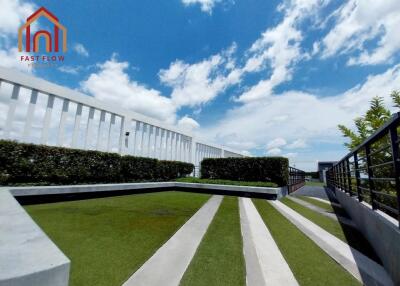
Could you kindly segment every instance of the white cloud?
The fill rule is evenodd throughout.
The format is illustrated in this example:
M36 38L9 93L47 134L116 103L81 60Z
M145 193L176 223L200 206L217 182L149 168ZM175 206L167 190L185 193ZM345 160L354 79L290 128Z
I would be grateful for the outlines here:
M19 50L15 47L7 49L1 49L0 47L0 65L7 68L12 68L29 73L32 72L33 68L27 63L25 62L21 62L20 59L21 56L27 56L30 54L26 53L17 51Z
M160 70L159 75L160 80L163 84L172 87L171 99L176 107L186 106L195 107L213 100L216 96L222 92L228 87L239 83L242 75L241 71L233 67L232 56L236 48L236 44L233 44L230 48L218 54L193 64L189 64L182 61L178 60L170 64L169 68Z
M78 54L82 56L87 57L89 56L89 52L87 50L84 46L84 45L80 43L76 43L73 47L73 50Z
M198 123L198 122L191 118L186 115L179 120L178 121L178 127L185 131L192 133L192 132L200 127L200 126Z
M257 84L251 87L239 96L236 100L242 102L248 102L261 99L267 97L273 93L273 89L280 84L291 79L293 71L293 65L302 59L308 56L307 54L302 52L300 44L303 38L302 33L298 26L305 18L315 17L317 13L328 1L314 0L285 1L284 4L279 6L279 11L283 11L284 15L283 19L277 26L267 29L248 51L249 57L243 69L246 72L252 72L259 71L267 67L271 68L271 76L267 79L260 80Z
M176 109L170 98L161 95L160 92L154 89L150 89L130 78L126 71L129 66L128 62L119 62L114 54L111 59L102 64L98 64L99 70L97 73L92 73L87 80L81 82L81 88L86 92L90 93L96 98L103 101L118 105L131 110L137 112L153 117L171 124L175 122L176 114L175 116Z
M32 68L28 66L28 64L20 62L20 56L28 54L18 52L17 45L18 28L25 22L27 17L34 12L36 6L32 3L27 1L13 0L0 0L0 60L0 65L5 67L18 69L27 72L31 72Z
M293 142L286 146L286 148L291 149L299 149L306 148L307 146L307 144L305 140L303 139L298 139L294 141Z
M7 34L17 35L18 29L24 21L25 22L27 17L33 13L35 9L35 5L31 2L18 0L0 0L0 35L3 36Z
M286 153L281 156L291 159L296 158L298 155L298 153L292 152L288 152L290 153Z
M279 148L274 148L267 150L266 154L269 155L279 155L281 153L281 149Z
M202 11L207 13L211 14L212 10L217 3L222 2L222 0L182 0L182 3L186 6L198 4L200 5Z
M284 146L287 144L286 140L283 138L279 138L281 137L277 138L276 138L268 143L267 145L267 149L271 149Z
M326 58L337 54L356 53L349 59L348 64L353 65L358 64L363 65L384 63L392 59L393 55L400 50L400 39L398 36L398 28L400 25L400 1L396 0L375 1L373 0L350 0L343 4L338 10L333 12L331 16L335 21L333 28L328 33L322 41L323 47L322 56Z
M77 75L82 68L82 66L71 66L63 65L59 67L58 70L64 73L70 74Z
M291 91L271 96L255 102L250 102L234 108L228 111L224 118L213 126L200 128L201 133L208 135L210 140L214 140L226 146L230 141L231 134L235 134L235 141L247 141L254 142L255 148L264 146L268 142L270 149L278 148L278 149L296 147L300 149L308 145L314 148L313 152L319 155L314 160L320 158L329 159L325 151L318 152L318 146L321 142L335 144L344 154L345 148L341 146L344 141L337 127L338 124L344 124L348 126L352 126L354 118L362 114L368 109L370 100L377 95L383 96L387 106L393 109L390 94L392 90L400 89L400 63L380 74L369 76L363 84L354 87L339 95L328 97L321 97L317 95L296 91ZM340 157L336 152L331 160ZM292 142L288 145L283 144L287 141ZM296 151L300 158L301 151ZM277 153L276 149L272 153Z

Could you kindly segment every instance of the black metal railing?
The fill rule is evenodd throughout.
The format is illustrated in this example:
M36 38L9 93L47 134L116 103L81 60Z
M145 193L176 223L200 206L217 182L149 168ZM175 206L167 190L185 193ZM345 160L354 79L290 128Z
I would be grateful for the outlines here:
M373 210L380 210L395 218L400 222L399 210L400 200L400 181L399 177L400 173L399 143L398 132L400 128L400 113L395 113L392 118L371 136L327 171L327 184L331 189L344 191L352 196L356 196L360 202L365 201L371 204Z
M305 182L305 172L301 170L297 169L293 167L289 167L289 175L288 188L288 192L291 193L304 186Z

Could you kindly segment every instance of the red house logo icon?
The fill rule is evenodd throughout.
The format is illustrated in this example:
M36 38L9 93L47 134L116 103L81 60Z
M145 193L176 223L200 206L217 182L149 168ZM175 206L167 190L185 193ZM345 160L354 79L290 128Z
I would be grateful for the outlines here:
M62 51L65 52L67 51L67 30L64 26L60 24L58 18L53 14L43 7L42 7L28 17L26 23L19 28L18 33L18 49L21 53L23 50L23 33L25 30L25 52L39 52L39 48L40 38L44 37L46 45L46 52L59 52L59 37L60 29L62 32ZM54 24L54 30L50 31L40 30L35 33L31 39L31 35L30 28L32 23L38 20L42 16L46 18ZM33 41L33 50L31 50L31 40Z

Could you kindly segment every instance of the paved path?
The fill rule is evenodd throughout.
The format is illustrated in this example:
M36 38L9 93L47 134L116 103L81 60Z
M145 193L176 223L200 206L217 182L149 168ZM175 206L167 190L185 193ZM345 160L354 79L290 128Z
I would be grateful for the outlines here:
M328 189L328 188L316 186L303 186L303 187L292 193L291 195L296 196L306 196L319 198L332 201L337 202L337 201L331 190Z
M386 285L390 286L394 284L383 267L351 247L336 237L326 231L279 201L269 201L276 209L319 246L323 250L342 266L358 280L365 285Z
M292 196L287 196L287 198L295 202L318 213L331 219L350 226L354 228L357 228L353 221L352 220L342 216L340 216L332 212L314 205L310 203Z
M298 284L294 276L271 235L250 198L240 198L239 204L240 208L240 214L241 228L243 239L244 254L246 265L246 284L250 286L279 285L289 286Z
M191 261L207 229L219 207L223 197L214 195L210 200L199 209L161 248L157 250L153 256L143 264L141 268L134 273L123 285L126 286L177 286L179 283Z

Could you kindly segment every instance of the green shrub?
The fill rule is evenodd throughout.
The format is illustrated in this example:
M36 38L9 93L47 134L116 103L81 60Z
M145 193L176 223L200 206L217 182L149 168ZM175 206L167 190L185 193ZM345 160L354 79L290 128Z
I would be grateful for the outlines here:
M129 182L130 181L146 181L155 180L157 176L157 163L158 163L157 159L154 159L142 157L136 157L128 155L121 157L122 173L123 181Z
M218 179L242 181L258 181L275 183L280 186L285 186L288 182L288 159L281 157L247 157L245 158L212 158L204 159L201 163L201 178L208 179Z
M53 147L41 145L18 143L14 141L0 140L0 185L26 184L45 185L103 183L116 183L142 181L153 181L172 180L177 178L186 176L192 172L194 166L189 163L170 161L159 161L155 159L130 156L120 156L119 154L57 147Z

